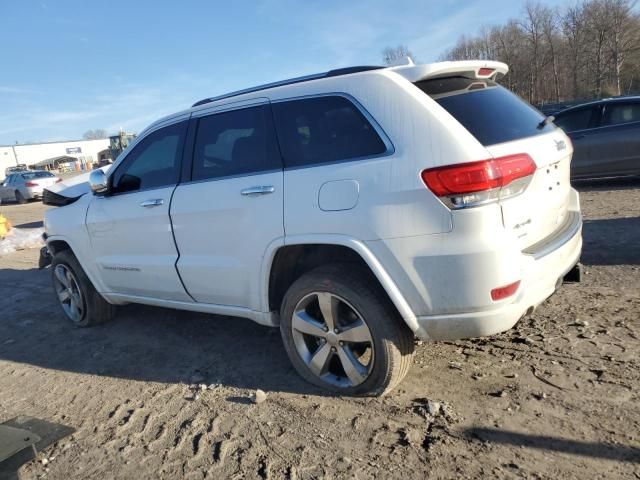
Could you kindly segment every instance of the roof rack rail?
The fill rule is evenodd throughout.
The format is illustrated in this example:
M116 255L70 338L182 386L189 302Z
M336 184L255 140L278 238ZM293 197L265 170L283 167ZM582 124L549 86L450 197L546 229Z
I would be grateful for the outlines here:
M305 82L307 81L344 75L385 68L381 66L355 66L331 70L323 73L308 75L280 81L274 82L232 92L218 96L204 99L193 104L191 108L220 100L267 89L282 86Z

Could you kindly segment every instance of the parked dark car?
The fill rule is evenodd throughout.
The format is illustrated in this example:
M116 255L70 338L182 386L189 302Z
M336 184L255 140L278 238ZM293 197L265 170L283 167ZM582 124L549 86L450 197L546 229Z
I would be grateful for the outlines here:
M640 175L640 96L600 100L566 109L556 114L554 122L566 132L572 140L574 151L571 167L571 179Z

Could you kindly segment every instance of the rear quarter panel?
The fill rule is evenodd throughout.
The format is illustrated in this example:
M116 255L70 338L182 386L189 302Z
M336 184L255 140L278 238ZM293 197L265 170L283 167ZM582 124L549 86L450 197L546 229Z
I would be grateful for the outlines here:
M423 169L451 163L458 163L485 158L488 153L475 139L437 104L404 78L392 72L359 74L289 86L284 89L276 89L269 95L272 101L300 96L337 92L349 94L372 116L393 144L393 154L373 158L285 170L285 230L288 243L295 241L293 237L303 235L341 234L361 240L366 240L434 234L451 231L451 212L425 187L419 175ZM359 195L353 208L336 211L323 211L319 205L319 192L324 183L351 179L358 183Z

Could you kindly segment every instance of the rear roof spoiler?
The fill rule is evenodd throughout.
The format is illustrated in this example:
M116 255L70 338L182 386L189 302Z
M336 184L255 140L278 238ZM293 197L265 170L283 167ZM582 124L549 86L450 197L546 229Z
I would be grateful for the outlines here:
M450 76L462 76L474 79L494 79L497 74L505 75L509 69L505 63L494 61L471 60L469 61L450 61L421 65L406 65L388 68L392 71L404 77L412 83L423 80L434 78Z

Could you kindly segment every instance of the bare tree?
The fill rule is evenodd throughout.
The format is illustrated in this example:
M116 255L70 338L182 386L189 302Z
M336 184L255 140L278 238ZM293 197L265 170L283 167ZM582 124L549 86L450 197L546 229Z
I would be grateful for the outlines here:
M543 6L539 3L535 3L531 1L527 1L524 8L524 18L521 20L520 25L524 33L528 43L530 51L530 58L531 62L529 70L530 85L528 94L529 100L532 102L538 98L538 91L539 75L543 61L543 50L542 46L543 28Z
M596 0L585 5L588 53L589 53L589 65L592 76L593 87L591 92L598 98L602 96L603 87L603 82L607 73L607 52L606 48L608 31L610 24L610 17L609 12L602 1Z
M558 59L559 39L559 16L557 10L552 10L546 6L542 6L540 11L543 34L549 54L549 58L553 74L554 86L554 99L557 103L560 101L560 87Z
M580 71L583 65L583 61L585 53L585 40L586 36L585 11L583 6L568 7L562 19L562 32L564 37L569 69L571 73L572 96L575 98L580 95L580 91L578 81Z
M615 85L615 92L618 96L622 93L621 82L621 71L624 63L629 53L640 50L640 33L638 27L639 22L638 20L639 16L632 11L633 4L623 0L604 0L605 7L609 13L610 27L607 45L610 52Z
M102 129L97 129L93 130L90 130L86 131L83 135L83 139L88 140L103 139L108 137L106 130Z
M411 57L415 62L415 58L409 49L406 45L399 45L396 47L387 47L383 49L382 53L383 61L385 65L392 65L402 58Z
M525 6L520 18L508 20L506 24L482 28L475 36L461 35L454 47L439 57L443 60L488 59L503 61L509 65L509 73L502 80L509 88L533 103L555 102L583 97L589 94L595 96L640 92L640 16L637 11L635 0L584 0L578 4L561 9L553 9L542 3L530 0Z

